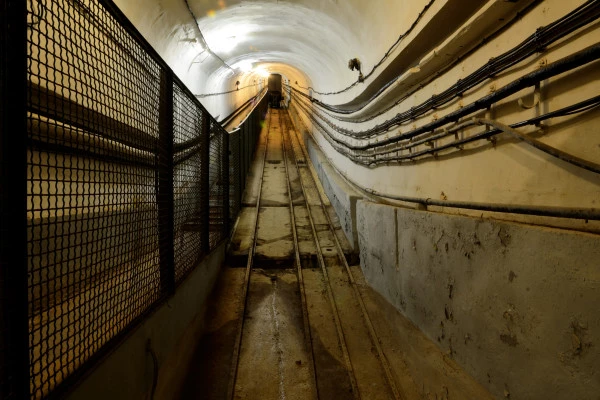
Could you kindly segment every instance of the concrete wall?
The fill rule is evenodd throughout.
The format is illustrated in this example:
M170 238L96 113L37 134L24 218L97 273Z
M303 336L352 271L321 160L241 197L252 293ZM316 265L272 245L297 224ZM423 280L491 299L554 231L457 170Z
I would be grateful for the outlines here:
M556 0L534 1L394 0L327 2L307 0L274 3L269 1L188 1L196 21L182 0L118 0L118 5L195 94L204 94L231 90L239 79L241 87L261 80L261 71L280 73L294 87L308 94L310 86L316 100L333 105L358 104L385 83L394 83L364 109L348 115L323 113L324 121L355 131L371 128L443 91L536 32L537 28L549 25L585 2ZM569 207L597 207L600 194L600 176L575 167L504 135L494 145L484 140L412 164L386 165L370 168L355 164L329 144L320 130L313 127L310 118L310 112L303 117L332 166L352 178L356 185L388 194L447 200ZM425 125L469 104L528 73L596 43L600 27L598 23L582 28L451 100L448 104L367 140L373 142ZM494 105L487 116L505 123L514 123L569 105L596 95L600 72L597 63L541 82L539 90L540 103L528 110L518 105L519 98L528 104L534 101L533 88L526 89ZM598 161L599 132L596 128L597 113L591 111L585 114L555 119L539 127L526 128L521 131L537 136L541 141L588 160ZM254 88L200 99L213 115L222 117L254 94ZM388 56L370 78L346 91L338 92L357 80L357 71L348 70L347 61L355 56L361 60L363 73L367 74L390 49ZM473 127L459 132L462 137L479 134L485 127ZM343 137L331 129L338 139L354 144L360 141ZM380 115L376 114L400 99L398 103ZM429 144L423 143L413 151L426 149ZM409 35L403 36L420 16ZM410 95L405 95L413 88L420 88ZM448 67L450 63L458 59L456 66ZM356 119L372 117L362 123Z
M435 79L427 80L429 63L440 63L433 70L445 64L439 60L448 55L460 56L461 48L468 48L474 41L466 34L478 30L500 11L487 7L454 36L438 46L422 59L414 59L415 70L397 71L400 76L391 90L364 110L349 116L325 113L317 106L307 103L308 113L296 107L308 129L333 166L351 179L357 186L388 194L442 200L552 206L597 208L600 195L600 175L573 166L502 134L494 145L484 140L465 147L461 150L454 148L414 163L384 164L374 167L358 166L330 144L322 131L310 118L317 110L324 116L317 118L323 126L328 122L355 132L370 128L438 94L486 63L491 57L495 57L510 49L530 35L539 27L548 25L583 3L548 0L539 3L498 35ZM422 126L459 109L528 73L597 42L599 25L597 23L578 31L503 73L493 77L445 105L368 140L351 139L343 136L330 126L327 131L338 139L353 144L373 143ZM540 103L529 110L517 105L520 98L525 104L533 103L533 87L522 91L494 105L487 116L508 123L514 123L573 104L596 95L600 69L596 63L542 82L540 89ZM577 156L598 163L599 157L600 130L596 129L598 113L594 111L546 122L543 127L521 128L522 132L533 135L543 142ZM421 89L378 117L362 123L356 123L353 118L369 116L399 98L415 85L422 85ZM481 133L484 126L460 131L461 138ZM481 33L484 37L495 27L492 23ZM329 96L314 96L321 101L330 102ZM428 148L425 143L412 152ZM436 141L434 145L442 145L444 141ZM510 13L501 19L510 20ZM476 115L484 118L485 111Z
M299 0L282 2L229 0L223 1L187 0L196 20L192 17L185 2L180 0L118 0L115 2L194 93L202 94L230 90L236 81L251 82L261 76L255 72L260 69L282 74L297 88L314 87L323 92L336 91L356 82L359 72L347 69L348 60L355 57L361 60L363 71L368 72L383 56L430 2L429 0L378 0L367 2L360 0L337 1ZM442 9L453 10L457 15L457 4L461 4L460 10L476 10L486 3L481 1L439 0L432 3L423 21L430 21ZM236 103L238 94L234 93L216 98L200 99L213 115L227 115L232 104ZM328 99L335 103L343 103L357 97L365 89L362 84ZM377 72L375 77L396 58L401 47L396 46ZM452 28L453 20L447 20L446 25Z
M178 288L176 293L146 319L111 353L69 394L68 399L104 400L109 399L146 399L151 389L153 380L153 360L147 349L148 340L158 359L159 372L154 399L172 399L186 375L193 351L202 332L206 303L224 259L225 245L221 245L200 263L196 268Z
M600 303L600 236L579 232L413 210L377 204L362 200L357 205L357 227L359 235L361 266L369 283L498 398L529 399L597 399L600 392L600 312L596 305Z
M342 179L333 169L316 144L309 136L304 136L305 140L304 144L313 165L314 166L322 186L338 216L342 228L350 244L354 250L358 250L358 234L356 224L356 203L362 196Z
M600 235L573 230L504 221L488 218L453 215L374 203L357 193L336 171L309 135L304 135L305 144L325 191L344 226L352 226L352 233L357 235L362 270L368 283L498 398L525 399L596 399L600 389L600 378L597 367L600 363L600 311L593 305L600 304Z

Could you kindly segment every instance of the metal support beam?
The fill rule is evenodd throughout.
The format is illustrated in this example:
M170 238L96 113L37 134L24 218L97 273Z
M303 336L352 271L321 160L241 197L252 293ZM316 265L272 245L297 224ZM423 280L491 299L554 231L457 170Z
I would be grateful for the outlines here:
M229 206L230 200L230 173L229 166L230 168L229 160L230 156L229 143L229 133L225 132L222 133L221 154L222 159L221 163L223 195L222 199L223 217L223 237L229 237L230 220L229 222L230 212Z
M162 295L173 293L175 288L174 265L174 223L173 164L173 76L171 71L161 70L159 116L159 146L157 150L158 158L158 186L157 190L159 243L160 255L160 282Z
M22 0L0 0L0 399L29 399L29 361L28 292L27 224L27 46L27 15L26 2Z
M201 139L201 169L200 174L201 218L201 249L204 254L208 254L210 250L210 196L210 184L209 180L210 176L210 129L211 123L207 112L202 112Z

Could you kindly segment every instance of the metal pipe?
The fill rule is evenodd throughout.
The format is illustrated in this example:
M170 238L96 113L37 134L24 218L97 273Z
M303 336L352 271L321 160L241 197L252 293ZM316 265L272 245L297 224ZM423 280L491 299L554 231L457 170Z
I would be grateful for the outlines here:
M497 121L486 119L477 119L475 122L480 125L487 125L492 126L515 137L520 140L544 152L571 164L590 171L600 174L600 164L585 160L548 145L531 137L521 133L510 127Z
M529 215L588 220L600 220L600 209L596 208L572 208L566 207L544 206L479 202L454 201L446 200L437 200L429 198L423 198L389 194L366 188L364 188L359 185L345 173L337 169L330 163L334 170L344 178L349 183L358 190L377 197L393 200L419 204L426 206L430 205L444 207L469 209L483 211L508 213ZM310 131L306 130L313 140L315 140Z
M536 206L513 204L487 203L483 203L459 201L437 200L429 198L421 198L405 196L399 196L381 193L370 189L362 189L366 192L372 195L389 199L407 202L444 207L459 208L476 210L530 215L577 219L590 220L600 220L600 209L594 208L575 208L547 206Z
M368 150L386 145L393 144L405 139L409 139L428 132L432 131L449 123L456 122L460 119L468 115L486 108L499 101L528 87L533 86L539 82L598 60L600 57L600 44L595 44L587 48L564 58L549 65L526 75L516 80L494 92L466 106L424 126L391 138L384 139L375 143L369 143L361 145L352 145L338 138L331 136L333 140L349 150ZM391 129L390 125L386 130Z

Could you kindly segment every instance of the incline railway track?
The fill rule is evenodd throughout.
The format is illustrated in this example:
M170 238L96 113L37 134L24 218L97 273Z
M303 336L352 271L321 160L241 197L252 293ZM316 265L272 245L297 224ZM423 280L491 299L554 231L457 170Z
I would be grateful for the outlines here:
M249 357L244 355L260 338L244 332L247 328L252 332L254 327L248 326L254 304L253 275L266 272L273 283L271 318L275 320L271 346L275 354L278 398L403 398L398 389L349 267L336 229L298 139L290 125L286 110L271 110L268 116L267 134L261 144L264 148L260 171L256 185L255 217L248 250L244 276L240 316L233 351L227 398L254 398L263 387L249 389L246 377L247 369L243 365ZM271 191L283 191L285 195L278 206L287 208L288 218L285 242L291 242L291 250L286 255L290 262L280 260L272 266L267 254L261 254L261 221L266 212L260 212L267 208L264 198ZM294 270L296 287L294 302L303 322L293 328L301 328L303 361L287 359L287 340L281 336L286 333L277 314L277 287L281 274L285 275ZM284 362L303 367L305 371L303 384L291 384L294 379L288 375ZM302 262L300 235L306 244L310 242L313 263ZM281 179L277 180L272 178L277 168ZM349 338L356 332L362 333L361 337ZM253 369L261 370L262 366L254 364ZM305 272L311 276L308 280L304 278ZM280 185L273 188L273 182ZM268 364L267 369L275 367Z
M431 390L414 382L412 367L422 368L422 361L406 360L405 355L432 350L414 350L425 342L420 335L406 324L395 310L382 312L386 306L367 288L356 256L340 227L337 217L316 176L299 133L295 130L286 109L270 109L260 137L255 159L251 168L239 218L231 240L226 261L207 312L205 331L179 398L236 399L407 399L430 398ZM461 390L465 379L453 369L432 375L436 392L441 396L457 387ZM439 351L434 358L426 359L423 371L448 368ZM477 388L463 398L485 398Z

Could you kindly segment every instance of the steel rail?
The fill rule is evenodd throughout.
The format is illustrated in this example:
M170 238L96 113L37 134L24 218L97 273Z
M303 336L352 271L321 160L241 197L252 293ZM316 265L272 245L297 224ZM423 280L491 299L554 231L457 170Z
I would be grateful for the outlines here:
M382 348L378 337L359 290L357 286L356 281L351 271L338 238L331 218L325 206L321 191L317 191L320 202L321 209L325 215L331 235L333 236L338 258L342 263L347 274L355 296L358 301L366 325L372 342L376 348L379 359L385 374L386 380L396 400L404 400L406 397L399 389L393 376L392 371ZM299 145L306 159L309 160L309 157L304 146ZM292 141L291 135L288 130L288 135ZM286 116L286 124L290 117ZM295 138L299 143L297 133ZM317 180L311 174L313 181ZM307 213L311 214L310 209Z
M316 398L319 399L317 376L316 371L316 367L314 359L314 348L312 344L312 335L310 327L308 310L302 268L297 231L296 220L289 175L287 152L285 144L285 139L282 134L282 151L285 170L290 212L290 216L294 246L294 250L296 269L300 294L301 299L305 341L306 348L310 359L309 363L311 370L311 374L314 381ZM284 127L281 123L281 110L279 114L280 127Z
M294 152L292 153L297 170L298 168L299 180L303 195L308 217L315 243L315 247L319 264L320 265L324 280L326 282L328 299L331 307L339 342L352 388L353 395L355 400L360 400L360 394L353 368L345 338L337 305L333 296L333 291L327 270L315 224L310 209L310 205L308 201L306 188L300 175L300 168L297 162ZM283 135L284 129L281 130Z
M269 116L266 129L267 134L265 138L264 151L264 156L262 161L261 172L259 179L256 203L256 214L254 223L254 227L252 235L252 244L249 248L242 295L243 300L240 307L238 325L232 357L232 362L228 387L228 393L227 398L231 400L235 399L235 385L237 378L243 331L248 298L248 293L255 252L257 243L257 236L259 215L262 187L268 147L269 132L271 119L271 112Z

